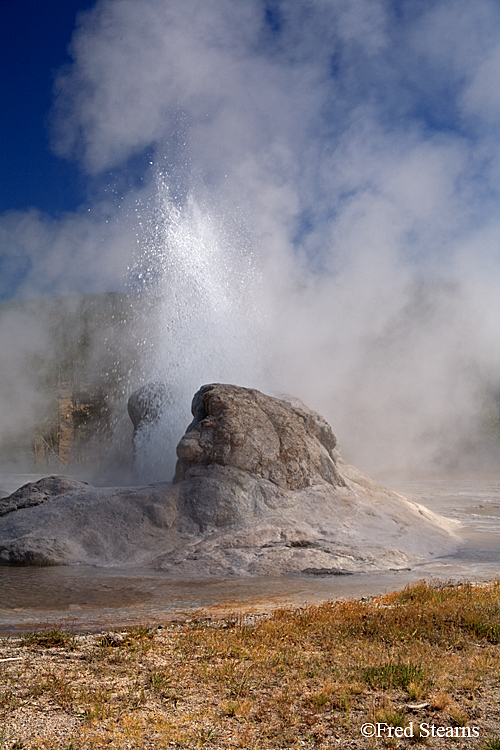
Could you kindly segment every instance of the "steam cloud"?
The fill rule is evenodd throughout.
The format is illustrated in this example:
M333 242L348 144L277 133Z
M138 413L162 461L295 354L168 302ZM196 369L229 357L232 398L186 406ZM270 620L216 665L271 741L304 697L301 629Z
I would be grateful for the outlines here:
M500 355L499 245L500 109L500 6L492 0L406 0L397 4L386 0L245 0L101 0L80 18L71 43L72 64L58 74L52 120L53 147L60 156L79 160L95 196L78 213L55 219L32 212L5 214L0 220L12 257L26 268L16 296L118 289L133 279L154 298L141 379L167 378L178 391L184 421L190 396L204 382L224 381L295 394L328 418L339 437L346 457L372 473L475 467L488 449L480 428L489 394L498 391Z

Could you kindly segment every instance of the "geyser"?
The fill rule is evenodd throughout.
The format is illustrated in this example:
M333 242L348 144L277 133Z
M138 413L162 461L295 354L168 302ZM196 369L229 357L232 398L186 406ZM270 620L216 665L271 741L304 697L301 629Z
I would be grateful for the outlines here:
M178 447L178 462L175 483L159 483L146 487L97 489L85 484L56 477L26 486L0 501L0 561L5 564L37 564L148 565L172 575L271 575L291 573L331 573L396 568L451 548L457 542L452 523L382 487L341 460L336 448L336 438L325 419L296 400L288 401L267 396L257 390L226 384L203 385L193 398L192 411L194 417Z
M190 194L181 206L174 200L164 174L157 177L154 199L145 211L144 221L146 226L139 254L131 273L132 288L139 289L144 303L141 313L144 335L141 344L141 361L134 378L146 389L149 382L164 383L169 391L168 402L146 430L135 429L136 478L143 482L171 480L175 469L175 448L185 428L185 418L192 395L201 382L230 381L269 387L269 379L265 374L265 339L259 302L258 272L241 222L223 220L213 206L203 206Z
M171 478L190 398L203 382L232 382L274 393L293 393L327 417L341 435L344 455L367 471L383 476L406 473L498 470L500 338L499 224L498 51L500 4L495 0L466 3L442 1L397 3L355 0L297 2L252 0L99 0L78 22L70 47L71 60L57 75L52 137L57 154L75 159L88 186L88 200L76 210L48 215L34 209L8 212L0 217L0 243L5 252L0 281L5 294L20 300L41 296L124 290L126 273L140 309L125 332L134 344L111 407L121 409L130 392L154 380L166 383L174 395L172 411L155 425L156 436L143 454L142 476L150 480ZM0 316L2 355L0 450L34 433L44 419L38 361L49 362L55 348L43 320L33 322L14 312ZM97 351L95 359L104 376L112 370ZM164 458L165 441L171 440L169 467ZM114 346L116 329L105 338Z

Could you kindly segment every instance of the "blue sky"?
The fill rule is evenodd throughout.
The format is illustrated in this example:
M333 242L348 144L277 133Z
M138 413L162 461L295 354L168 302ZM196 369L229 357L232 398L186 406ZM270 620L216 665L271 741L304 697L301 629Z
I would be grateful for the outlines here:
M500 5L497 0L190 0L99 0L73 30L77 11L86 5L70 1L3 0L0 4L3 103L0 209L0 300L129 289L138 278L156 280L157 312L147 324L156 337L156 361L143 365L154 377L162 377L173 360L184 383L186 404L201 382L232 381L295 394L330 418L340 433L365 446L368 467L370 450L401 466L409 455L431 456L470 431L486 393L498 386L500 366ZM12 338L11 328L0 329L0 341Z
M48 0L41 2L26 0L3 0L0 4L0 57L2 73L2 102L0 166L0 211L25 208L33 206L49 213L73 210L86 200L88 192L88 177L74 160L58 158L49 145L49 126L53 100L54 79L59 69L70 62L68 49L78 13L94 5L93 0ZM387 117L415 115L415 121L435 131L460 128L453 93L453 75L439 84L435 67L428 70L427 87L423 87L413 69L406 83L405 101L390 101L390 80L380 76L380 69L371 76L369 67L354 81L362 98L368 87L382 88L381 98L387 98L385 105ZM277 2L268 2L263 15L268 25L268 36L262 35L261 42L271 50L275 45L275 54L290 53L281 41L285 15ZM332 80L338 73L344 56L346 67L353 62L347 59L349 53L341 45L331 56ZM394 4L393 22L404 16L406 7L410 16L415 3L399 2ZM335 128L339 124L334 115L331 123L324 117L324 125L329 128L332 142L336 140ZM397 66L397 44L384 61L390 64L391 53Z
M51 213L74 209L86 198L86 185L79 169L72 163L54 156L49 146L48 119L52 104L54 75L61 66L69 61L67 50L74 28L77 13L91 6L93 0L1 0L0 5L0 55L2 114L0 120L0 212L12 209L22 209L34 206Z
M177 209L191 195L222 216L239 215L255 251L264 257L282 256L311 277L386 271L388 280L410 275L455 280L463 275L462 266L481 256L480 267L496 267L500 161L498 72L500 65L500 6L493 0L479 0L472 5L464 0L302 0L293 3L272 0L101 0L76 23L78 12L92 7L86 0L2 1L0 11L3 98L0 179L0 298L123 288L127 269L137 261L137 243L143 248L158 198L154 180L167 184Z
M161 14L161 5L146 1L142 18L133 17L139 2L100 2L101 12L86 20L77 37L81 44L76 52L54 108L54 81L63 67L72 61L68 49L78 12L94 5L88 0L48 0L44 3L25 0L2 0L0 7L0 58L2 62L2 102L0 166L0 211L34 208L53 216L101 198L103 190L125 192L142 178L151 155L168 163L191 163L206 184L220 183L216 161L208 165L210 146L204 154L194 138L196 130L215 139L203 121L219 118L226 107L231 111L233 129L219 164L247 148L262 148L256 135L260 129L263 141L282 143L291 155L288 163L275 163L283 181L313 183L313 201L301 194L293 219L295 244L309 244L309 255L318 255L313 237L370 178L367 174L351 177L333 187L331 178L342 157L341 148L350 132L352 144L365 128L371 142L393 140L392 156L413 142L430 143L440 137L475 156L474 147L491 141L491 106L495 71L485 73L478 89L483 101L464 108L464 94L496 50L500 14L494 3L481 0L472 10L466 2L363 1L331 3L332 13L320 2L249 2L245 11L239 3L164 3L172 11ZM106 10L132 51L172 37L172 48L184 38L174 59L166 44L158 54L158 70L173 71L158 78L153 59L126 60L121 74L115 65L121 54L119 37L102 25ZM497 189L478 160L467 176L487 198ZM176 146L180 138L176 110L186 129L188 143L182 155ZM197 12L206 19L206 34L190 16ZM224 103L219 88L222 84L234 89ZM93 46L97 53L93 72L89 69ZM300 159L307 144L310 161ZM273 104L281 97L282 112ZM151 18L150 29L141 21ZM264 87L266 74L273 80Z

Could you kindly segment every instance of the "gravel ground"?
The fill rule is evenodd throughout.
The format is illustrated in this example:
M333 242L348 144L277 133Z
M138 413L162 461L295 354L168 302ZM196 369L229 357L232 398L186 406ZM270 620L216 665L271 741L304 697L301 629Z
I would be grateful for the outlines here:
M326 750L332 748L400 748L420 745L431 748L500 748L500 647L488 641L458 642L455 648L418 644L410 647L404 635L398 645L383 643L384 637L357 646L355 641L338 641L326 662L322 655L328 645L321 645L317 634L306 644L298 641L288 624L294 619L291 611L260 616L235 616L222 620L202 619L152 628L142 627L127 631L74 635L57 631L0 640L0 748L85 750L92 748L221 748L251 748L269 750L282 747ZM366 663L371 651L376 665L389 655L392 663L415 663L420 653L421 672L438 677L414 683L375 685L359 680L359 664ZM413 728L413 737L389 737L387 728L377 738L363 737L361 727L378 722L393 726L392 734ZM386 598L381 606L380 600L364 600L367 618L382 606L390 608ZM419 736L420 724L431 734L446 736Z

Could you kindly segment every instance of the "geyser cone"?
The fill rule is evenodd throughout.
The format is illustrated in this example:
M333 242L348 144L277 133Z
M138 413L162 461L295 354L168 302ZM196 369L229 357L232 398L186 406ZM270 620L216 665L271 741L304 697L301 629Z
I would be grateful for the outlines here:
M0 502L0 560L6 564L84 563L98 565L150 565L176 575L264 575L385 569L405 566L412 561L449 549L457 542L452 523L383 488L339 459L332 429L322 417L301 404L270 397L256 390L232 385L213 384L202 387L193 400L193 421L178 446L179 463L175 484L166 483L137 488L99 489L77 483L69 487L59 480L29 485Z

